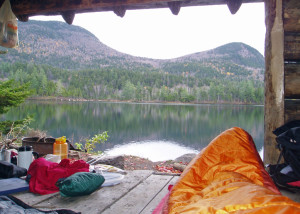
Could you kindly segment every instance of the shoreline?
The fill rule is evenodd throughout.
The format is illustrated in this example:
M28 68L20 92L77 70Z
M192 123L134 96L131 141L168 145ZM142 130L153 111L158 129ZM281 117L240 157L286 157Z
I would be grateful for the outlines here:
M217 105L221 104L226 105L252 105L263 106L264 104L236 102L223 102L225 101L217 102L206 101L204 102L190 102L170 101L162 101L158 100L146 101L124 100L106 99L100 100L102 99L90 99L78 98L58 97L31 97L26 100L30 100L49 101L54 101L52 100L59 101L78 102L100 102L119 103L129 103L144 104L142 103L149 104L171 104L190 105L200 105L202 104Z
M135 170L151 170L157 173L173 173L180 174L184 169L197 155L197 153L188 153L183 155L182 155L173 160L157 161L152 161L146 158L141 157L132 155L126 155L108 156L104 156L101 158L96 160L92 165L103 164L110 166L116 167L122 170L128 171ZM84 161L90 161L97 158L97 156L87 155Z

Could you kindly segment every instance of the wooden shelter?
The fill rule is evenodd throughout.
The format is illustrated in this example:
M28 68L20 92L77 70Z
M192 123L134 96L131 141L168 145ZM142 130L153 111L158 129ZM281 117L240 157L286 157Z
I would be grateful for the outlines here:
M118 16L123 17L127 10L158 8L170 8L171 12L176 15L180 12L180 7L191 6L198 6L227 4L231 13L235 14L243 3L265 2L266 29L265 48L265 109L264 130L265 134L264 141L264 163L272 163L276 162L278 155L276 147L275 137L272 131L286 122L291 120L300 119L300 17L300 0L45 0L41 1L31 0L10 0L12 9L17 17L21 21L27 21L31 16L40 15L61 15L68 24L72 24L74 18L77 13L112 11ZM1 5L5 0L0 0Z
M265 114L264 125L265 129L264 146L264 163L275 163L278 156L278 151L275 147L276 143L274 134L271 131L289 121L293 120L300 119L300 49L300 1L296 0L265 0L266 26L265 53Z

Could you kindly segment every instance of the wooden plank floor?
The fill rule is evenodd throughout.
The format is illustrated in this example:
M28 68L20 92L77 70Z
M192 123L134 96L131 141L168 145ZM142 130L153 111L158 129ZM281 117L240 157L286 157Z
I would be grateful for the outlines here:
M140 213L145 214L151 213L168 191L168 186L175 183L179 176L161 175L156 175L150 170L136 170L134 171L128 171L127 174L120 184L114 186L101 188L90 195L86 196L70 197L63 197L58 193L46 195L39 195L28 192L17 193L13 195L27 204L36 208L45 210L64 209L68 209L85 214L101 213L106 214L121 214L123 213L136 214Z
M32 207L44 210L67 209L84 214L96 214L100 213L107 214L150 214L168 192L168 186L175 183L180 176L160 175L156 175L150 170L136 170L134 171L128 171L127 174L120 184L114 186L101 188L90 195L86 196L70 197L63 197L58 193L43 195L34 194L27 191L22 193L12 194L16 197ZM282 193L296 202L300 202L300 194L296 194L284 191Z

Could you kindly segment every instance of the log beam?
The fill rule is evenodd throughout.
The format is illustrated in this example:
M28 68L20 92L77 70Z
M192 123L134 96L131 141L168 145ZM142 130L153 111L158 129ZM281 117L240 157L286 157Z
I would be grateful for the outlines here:
M181 7L182 2L178 1L173 1L175 2L168 2L168 5L172 13L172 14L177 15L178 15Z
M72 24L75 16L75 12L73 11L65 11L67 12L63 12L62 15L63 18L66 22L67 23L70 25Z
M227 5L232 15L233 14L234 14L238 11L242 4L242 0L227 0Z
M45 0L41 1L33 0L10 0L13 11L17 17L19 16L21 17L25 15L29 16L44 15L60 15L67 11L73 11L77 14L78 13L94 12L109 11L114 11L115 8L121 6L125 8L125 10L146 9L163 8L169 8L168 2L173 2L173 0ZM190 6L217 5L226 4L228 0L182 0L180 4L181 7ZM264 2L264 0L242 0L243 3L260 2ZM5 0L0 0L0 6L4 1Z
M300 99L300 65L295 63L286 63L285 66L284 71L285 69L285 78L284 82L285 88L285 99L290 99L294 100L296 99ZM285 108L286 109L287 109L286 105Z
M296 1L286 0L287 1L283 1L284 19L284 30L287 32L300 32L300 21L299 17L300 11L300 1Z
M300 100L294 100L289 99L285 100L285 121L288 122L294 120L300 120Z
M29 20L29 16L27 15L19 15L17 16L16 16L19 21L26 22Z
M122 16L123 18L126 12L126 10L124 6L116 6L113 10L116 15L122 18Z
M285 75L285 122L293 120L300 120L300 0L284 0L283 3L284 33L284 45Z
M264 108L265 112L264 125L265 134L264 139L264 163L275 163L278 158L279 152L276 147L275 135L271 132L278 127L284 124L284 60L283 56L284 46L283 12L282 5L282 0L269 0L265 2L266 26L265 53L265 104Z
M285 30L284 37L284 59L287 61L298 61L300 58L300 32L286 32Z

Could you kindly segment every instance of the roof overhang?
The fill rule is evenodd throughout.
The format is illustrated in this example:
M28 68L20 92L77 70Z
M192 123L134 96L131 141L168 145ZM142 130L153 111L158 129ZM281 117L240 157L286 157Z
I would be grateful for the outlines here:
M238 10L242 3L249 3L264 2L264 0L184 0L180 1L160 0L43 0L39 1L35 0L10 0L12 9L15 14L20 21L28 21L29 17L39 15L44 15L48 16L55 15L62 15L67 23L71 24L74 18L75 14L79 13L96 12L109 11L113 11L119 16L124 17L126 10L152 9L159 8L170 8L173 14L177 15L181 7L195 6L216 5L227 4L230 10L233 14ZM0 0L1 6L4 0Z

